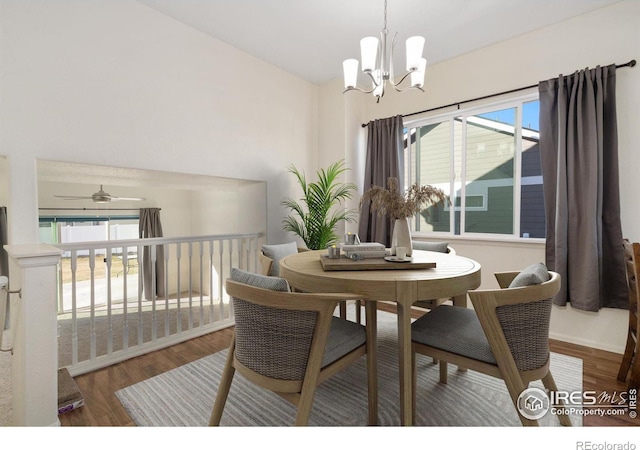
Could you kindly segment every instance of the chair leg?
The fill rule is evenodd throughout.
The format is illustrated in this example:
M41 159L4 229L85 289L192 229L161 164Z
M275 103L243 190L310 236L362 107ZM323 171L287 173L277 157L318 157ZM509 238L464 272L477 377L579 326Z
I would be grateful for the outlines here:
M417 381L416 354L415 348L412 344L411 356L412 384L412 423L415 424L416 413L416 409L417 397L416 398Z
M630 331L627 336L627 340L623 357L619 370L617 377L619 381L623 382L626 380L633 358L636 344Z
M512 376L506 376L505 377L503 373L503 379L510 395L513 404L517 414L523 426L539 426L538 422L535 420L528 419L518 412L518 397L528 386L523 383L518 375L516 379ZM515 364L514 367L515 370Z
M297 406L297 411L296 415L295 426L307 426L309 421L311 411L316 390L315 386L307 389L303 386L303 391L300 396L299 402Z
M572 426L572 425L564 400L560 399L560 405L563 411L563 414L560 414L559 417L560 424L563 426ZM543 384L547 390L551 392L555 392L558 390L555 382L551 373L552 372L548 372L546 376L542 380Z
M378 425L378 387L377 364L377 321L376 316L377 312L375 302L366 302L365 309L367 340L366 347L368 395L369 425L373 426ZM360 306L360 302L358 299L358 309Z
M448 365L447 361L440 360L439 363L440 383L445 384L447 384L448 380Z
M339 317L342 319L346 319L347 317L347 308L346 301L341 301L339 304Z
M228 353L223 372L218 389L215 401L209 421L209 426L219 426L220 422L235 372L235 368L233 366L233 362L235 346L235 336L228 350Z
M628 384L628 388L633 388L640 389L640 359L639 350L640 349L636 348L634 359L631 369L630 380ZM640 346L640 344L636 345Z

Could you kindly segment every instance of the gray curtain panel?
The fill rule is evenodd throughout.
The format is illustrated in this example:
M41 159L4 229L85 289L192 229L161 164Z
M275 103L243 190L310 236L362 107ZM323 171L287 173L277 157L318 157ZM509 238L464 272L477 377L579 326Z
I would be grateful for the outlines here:
M364 178L363 192L367 191L370 187L375 185L386 187L388 177L397 177L401 186L403 186L404 148L404 132L403 119L400 114L394 117L372 121L368 123L368 133L366 163ZM359 222L359 237L362 242L379 242L388 247L391 245L392 223L387 217L378 217L377 211L370 211L370 202L364 202L361 207Z
M143 279L144 295L147 300L154 300L156 297L161 298L165 296L165 275L164 246L156 246L156 260L152 262L150 246L144 246L142 258ZM141 208L139 222L139 238L154 238L163 236L162 227L160 219L160 208ZM153 282L155 274L155 283Z
M562 275L562 289L553 301L560 306L569 302L573 308L589 311L598 311L601 307L627 308L625 274L620 217L618 154L615 88L615 65L588 69L539 83L540 105L540 147L546 215L546 266Z

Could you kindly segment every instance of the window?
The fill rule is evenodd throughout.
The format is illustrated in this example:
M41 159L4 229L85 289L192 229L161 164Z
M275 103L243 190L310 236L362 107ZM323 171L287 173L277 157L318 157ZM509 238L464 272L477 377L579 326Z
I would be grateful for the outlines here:
M428 208L417 216L413 225L416 232L433 232L457 235L545 238L545 222L540 159L538 118L539 106L537 94L509 101L497 106L464 110L435 118L421 120L409 125L405 131L405 179L407 186L415 182L434 185L442 189L451 199L451 205Z

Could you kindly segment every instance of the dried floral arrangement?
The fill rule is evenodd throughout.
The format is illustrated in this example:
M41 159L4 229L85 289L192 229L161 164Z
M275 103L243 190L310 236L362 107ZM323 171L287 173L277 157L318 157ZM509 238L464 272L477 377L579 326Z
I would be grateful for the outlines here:
M394 177L389 177L387 181L387 188L380 187L375 185L365 192L361 199L360 205L367 200L371 200L371 209L377 212L379 216L387 215L392 219L397 219L410 218L425 208L433 205L442 204L449 201L449 197L440 189L427 184L422 186L417 183L412 184L406 192L401 192L398 185L398 179Z

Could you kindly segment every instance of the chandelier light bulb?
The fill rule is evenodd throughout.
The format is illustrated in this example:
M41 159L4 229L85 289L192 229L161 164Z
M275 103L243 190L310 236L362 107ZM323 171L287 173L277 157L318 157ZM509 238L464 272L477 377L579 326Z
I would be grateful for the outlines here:
M344 84L346 89L355 87L357 83L358 67L359 63L357 59L348 59L343 62Z
M425 38L421 36L412 36L406 40L406 70L409 72L419 69L419 66L421 62L422 56L425 40Z
M378 50L378 46L379 40L375 37L366 37L360 40L361 50L361 54L362 68L363 72L370 72L375 69Z
M418 67L416 71L412 72L410 76L411 78L411 86L420 88L424 85L424 81L427 61L425 58L421 58Z

